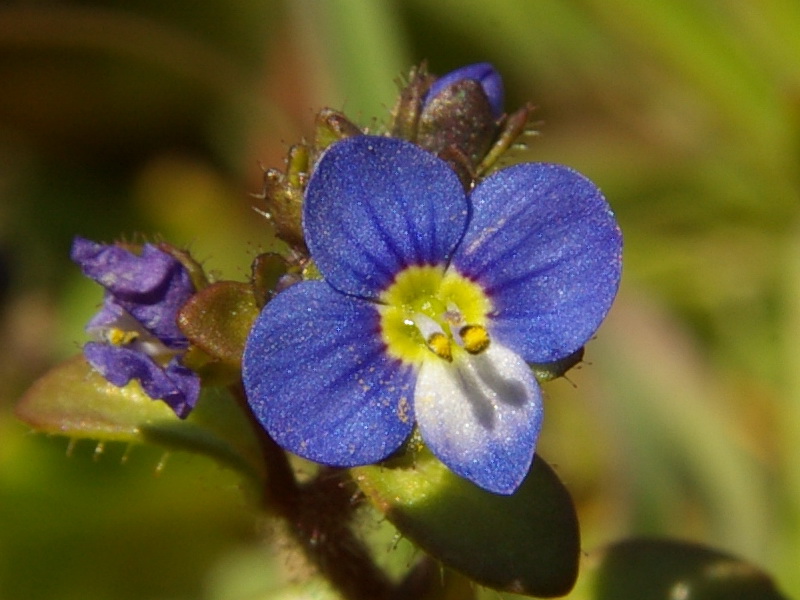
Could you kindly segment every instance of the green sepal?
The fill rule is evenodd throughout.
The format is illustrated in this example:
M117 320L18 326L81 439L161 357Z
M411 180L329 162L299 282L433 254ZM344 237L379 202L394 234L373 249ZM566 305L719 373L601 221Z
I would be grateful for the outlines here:
M222 281L210 285L190 298L179 310L177 320L180 329L193 345L197 346L213 359L235 368L240 368L242 356L248 334L259 312L252 286L247 283L228 281Z
M302 227L302 216L303 194L307 180L310 163L309 148L301 143L291 147L287 156L287 168L285 174L276 169L265 169L264 174L262 193L259 197L265 200L267 210L266 215L275 226L275 234L289 245L296 251L302 254L307 253Z
M402 88L392 112L392 119L389 129L391 136L408 140L416 143L420 116L421 115L423 98L435 78L427 72L427 67L424 63L418 67L412 67L406 83Z
M480 584L500 590L542 597L552 597L567 594L577 578L580 547L578 521L570 495L551 468L537 456L527 477L519 489L510 497L493 494L456 475L426 450L413 456L409 455L380 465L352 468L353 477L367 497L402 534L447 566L459 571Z
M255 302L258 308L263 308L277 291L282 287L282 280L286 279L299 281L301 277L299 267L291 270L288 260L276 252L268 252L256 256L251 265L251 281Z
M203 388L196 407L185 420L179 419L168 405L161 401L149 398L135 380L122 388L108 382L79 355L56 366L35 382L16 406L16 415L39 432L62 435L75 439L135 443L156 443L172 449L184 450L212 457L246 475L257 483L265 479L264 467L258 440L247 416L231 394L224 388Z
M550 363L532 363L530 366L536 379L540 382L546 382L563 376L571 369L582 361L584 356L584 346L580 349L564 358Z
M191 256L188 250L183 250L165 242L159 242L157 245L158 249L170 255L181 263L187 271L193 284L195 290L200 290L206 287L209 283L208 278L201 264Z
M486 176L495 168L524 161L519 156L521 152L527 150L523 137L535 135L536 131L533 116L534 109L532 105L528 104L506 118L502 124L502 129L491 147L476 168L476 174L480 177Z
M596 600L617 600L621 598L635 598L639 600L665 600L671 598L683 598L698 600L786 600L770 577L758 568L734 556L716 549L693 543L667 539L643 538L622 541L590 554L587 564L586 583L580 586L591 589L590 597Z
M309 148L304 144L296 144L291 146L286 158L287 167L285 176L287 185L301 194L305 188L310 167L311 156Z
M342 113L329 108L324 108L316 115L316 124L314 138L314 148L317 153L320 153L332 144L345 138L360 135L363 133L359 127L353 123Z

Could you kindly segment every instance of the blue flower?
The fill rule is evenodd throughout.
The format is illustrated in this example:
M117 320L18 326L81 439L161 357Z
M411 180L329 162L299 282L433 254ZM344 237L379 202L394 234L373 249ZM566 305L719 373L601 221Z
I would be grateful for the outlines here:
M150 398L164 400L181 419L187 416L196 403L201 388L198 375L181 364L179 358L189 344L177 325L177 312L195 291L188 271L175 257L150 244L145 244L138 255L116 245L103 245L76 236L70 256L81 268L84 274L103 286L106 290L102 309L88 322L86 330L97 340L84 345L84 355L91 366L113 384L121 387L136 379Z
M443 92L446 88L465 80L473 80L478 82L486 95L495 117L498 118L503 114L504 92L502 77L490 63L484 62L465 66L450 72L435 80L426 94L422 106L429 104L431 100Z
M610 307L618 287L621 268L621 235L611 211L598 189L583 176L563 166L538 163L518 164L487 177L467 196L456 174L442 160L410 143L392 138L360 136L337 142L324 153L310 179L304 203L304 229L308 247L325 281L303 281L278 294L262 311L249 336L243 360L244 383L251 409L270 435L284 448L314 461L335 466L353 466L378 462L401 447L416 423L425 443L452 471L493 492L510 495L519 485L530 467L542 420L541 391L527 363L549 363L575 352L592 336Z

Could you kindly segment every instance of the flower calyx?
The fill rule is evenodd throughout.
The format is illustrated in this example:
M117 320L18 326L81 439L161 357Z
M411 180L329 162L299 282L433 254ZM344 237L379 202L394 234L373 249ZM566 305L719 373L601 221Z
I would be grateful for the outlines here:
M302 143L291 146L287 155L285 172L270 167L264 171L262 192L254 197L265 201L266 210L260 212L274 224L276 236L288 244L295 253L307 256L308 252L305 242L302 227L302 214L303 198L309 175L317 159L326 148L337 141L352 136L359 135L363 132L343 114L330 108L324 108L317 115L313 144Z
M262 212L273 224L276 236L285 242L293 249L299 252L307 253L302 230L302 213L303 195L309 172L309 147L304 144L298 144L291 147L287 156L285 173L273 168L264 169L262 193L255 196L265 202L267 210Z
M401 90L392 114L390 135L408 140L437 155L448 163L459 176L466 190L470 189L478 179L487 174L507 151L519 145L520 137L533 133L532 106L528 105L508 116L503 111L504 93L502 79L490 63L483 62L459 68L438 78L428 73L426 64L412 68Z

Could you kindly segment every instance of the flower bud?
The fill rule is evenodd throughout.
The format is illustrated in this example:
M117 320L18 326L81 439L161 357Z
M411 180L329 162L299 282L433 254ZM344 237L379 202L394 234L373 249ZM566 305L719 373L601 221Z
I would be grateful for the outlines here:
M474 81L478 83L490 105L495 119L499 118L503 115L504 90L501 76L489 62L483 62L462 67L446 74L435 81L431 86L423 100L423 107L427 107L432 101L452 86L464 81Z
M417 143L452 164L457 171L462 167L473 173L489 151L498 134L503 113L503 89L501 77L489 63L480 63L455 70L434 81L423 97L417 132Z

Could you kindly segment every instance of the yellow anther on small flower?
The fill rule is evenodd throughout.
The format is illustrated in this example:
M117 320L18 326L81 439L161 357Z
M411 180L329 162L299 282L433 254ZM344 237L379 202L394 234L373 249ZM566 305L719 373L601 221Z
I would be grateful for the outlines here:
M480 325L465 325L459 332L463 342L464 349L471 354L479 354L488 348L490 344L490 339L486 328Z
M428 337L427 344L428 348L436 355L452 363L452 350L450 338L442 332L435 332Z
M129 344L138 338L139 334L134 331L126 331L116 327L111 327L106 334L106 338L109 343L115 346L121 346Z

